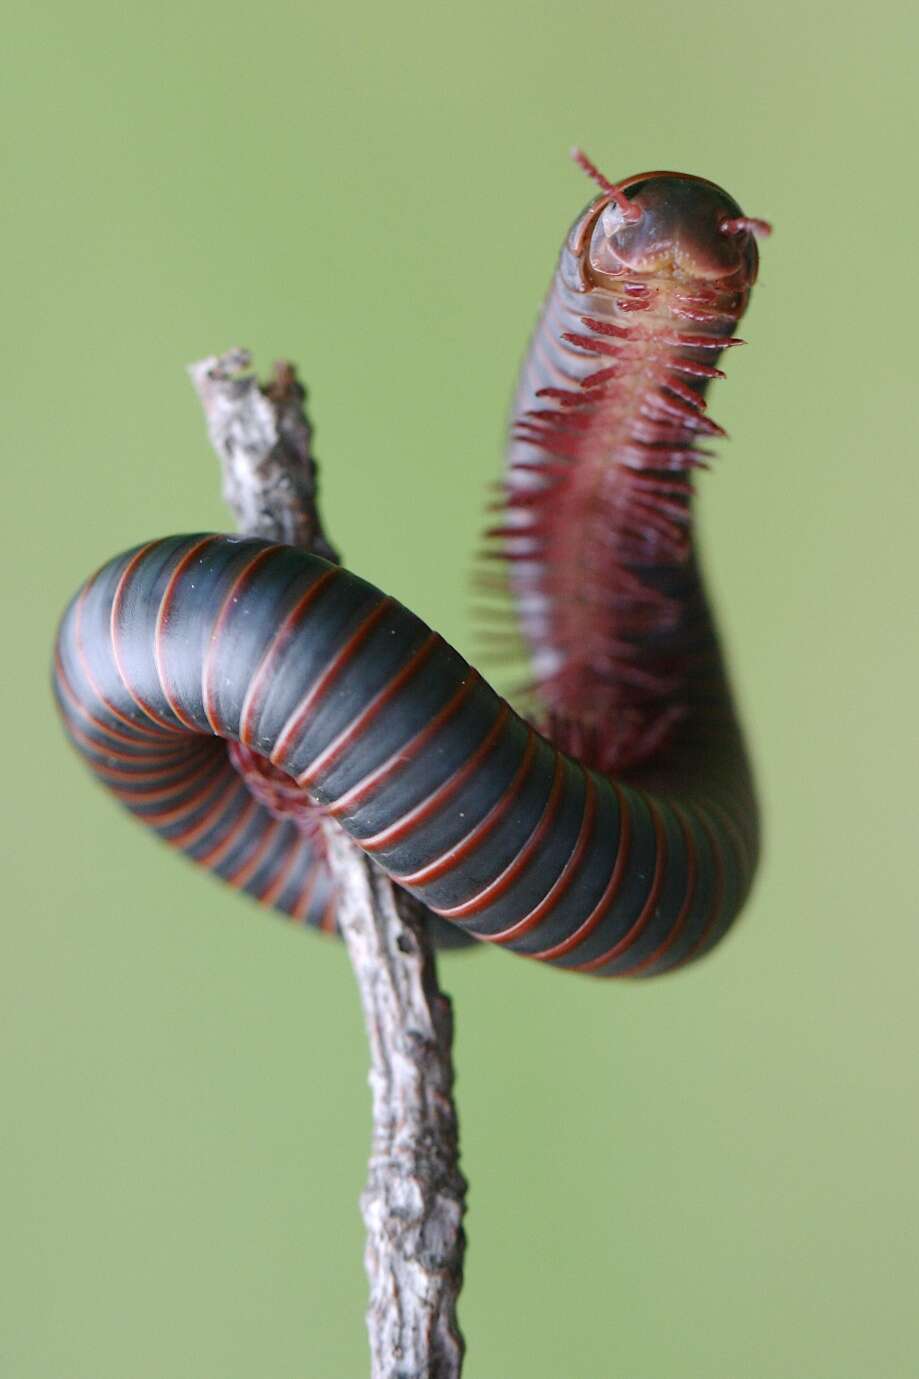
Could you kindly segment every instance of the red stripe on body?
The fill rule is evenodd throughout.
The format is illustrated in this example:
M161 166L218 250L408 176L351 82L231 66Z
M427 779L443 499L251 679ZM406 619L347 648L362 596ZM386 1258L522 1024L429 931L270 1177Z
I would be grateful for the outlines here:
M269 879L267 884L256 897L260 904L272 906L282 893L293 871L303 844L303 839L298 836L294 836L289 845L287 855L276 870L275 875Z
M668 934L654 951L636 965L619 975L632 977L640 974L660 960L673 945L685 927L695 894L698 867L693 840L684 815L674 803L670 805L678 821L685 841L687 862L686 891L682 905L673 926Z
M592 972L618 957L632 945L649 923L658 902L662 888L667 850L666 837L658 808L651 798L645 797L654 827L656 847L655 867L649 892L639 916L625 935L607 951L592 959L567 969L573 971Z
M535 757L537 738L534 730L529 724L527 742L519 768L505 791L485 816L466 838L453 846L440 857L413 873L392 876L394 880L405 886L419 887L439 878L467 859L484 841L505 816L522 789Z
M488 941L501 944L507 943L532 930L551 912L554 906L570 887L585 853L596 812L596 788L591 774L581 767L585 777L585 802L582 822L575 845L561 872L542 901L537 904L531 912L506 930L488 936Z
M609 880L603 894L584 922L567 938L552 947L533 954L534 959L550 960L563 956L584 942L607 914L619 890L630 853L631 843L631 814L621 790L614 780L609 780L619 803L619 813L620 829L616 856Z
M82 627L82 617L84 605L97 576L94 577L85 585L76 602L73 613L74 649L85 679L101 705L116 719L132 730L133 737L146 737L157 740L172 736L176 730L174 726L166 732L140 724L117 708L101 691L93 675L83 646ZM162 539L146 545L138 555L142 555L162 544ZM112 641L112 650L116 668L121 674L115 653L114 643Z
M422 730L336 800L327 805L327 812L337 817L364 799L393 775L398 768L414 758L448 721L452 718L480 681L479 673L470 668L453 695Z
M327 770L343 751L354 746L368 725L430 657L436 646L443 644L443 639L432 631L411 657L400 669L389 683L377 692L351 723L296 777L296 783L304 788L313 783L318 775Z
M297 736L302 730L311 712L375 627L394 604L394 599L385 596L370 613L366 615L333 657L326 668L303 697L284 725L269 758L274 765L282 765L284 756L290 751Z
M534 854L543 841L557 813L561 798L565 758L557 753L551 789L539 821L527 841L522 847L515 858L494 880L475 896L458 906L437 911L446 918L463 917L477 913L503 894L523 872ZM487 941L492 940L490 935L476 935Z
M202 703L206 717L215 735L226 738L230 735L225 726L218 721L213 703L214 696L211 683L218 642L230 613L240 594L256 570L281 548L275 545L257 553L237 576L221 605L211 631L209 643L202 666L201 687Z
M479 768L483 760L495 745L505 724L511 713L510 705L504 702L486 735L468 759L425 800L417 805L405 815L377 834L362 840L360 845L364 851L377 851L389 845L403 840L453 797Z
M162 542L154 542L140 550L126 566L118 581L112 603L110 615L110 633L113 657L124 687L137 706L153 721L172 733L181 732L175 723L163 716L140 696L130 683L123 664L119 639L118 623L127 584L143 559ZM196 542L182 558L170 576L162 598L155 622L156 627L165 601L170 597L176 578L198 552L215 542L216 537L208 536ZM194 732L201 731L196 725L180 717L182 725ZM154 642L154 663L157 664L156 653L156 642Z
M241 709L239 740L245 745L256 748L252 738L254 716L261 706L261 699L267 686L274 660L287 646L308 609L323 589L342 573L341 567L333 566L323 572L303 594L281 623L252 677Z

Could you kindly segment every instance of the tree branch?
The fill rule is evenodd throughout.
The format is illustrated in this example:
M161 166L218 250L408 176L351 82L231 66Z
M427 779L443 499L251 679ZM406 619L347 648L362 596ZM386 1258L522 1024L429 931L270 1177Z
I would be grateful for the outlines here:
M371 1285L367 1317L372 1362L371 1379L460 1379L464 1348L455 1313L463 1275L465 1181L458 1167L458 1123L453 1099L452 1012L449 1000L438 988L434 951L419 904L382 874L330 818L323 821L329 860L340 893L338 919L357 980L370 1044L373 1133L367 1185L360 1203L367 1231L365 1264ZM224 496L242 533L304 547L330 560L339 560L324 533L317 507L317 471L311 452L311 428L304 412L305 392L290 364L276 363L272 377L263 387L249 370L249 353L236 350L192 364L188 370L205 412L210 440L222 466Z
M324 534L317 504L317 468L311 452L312 429L304 411L306 393L290 363L276 362L271 378L263 387L249 368L249 351L234 349L219 357L210 357L190 365L187 369L204 410L209 438L221 464L224 499L233 513L240 533L307 549L338 564L339 556Z

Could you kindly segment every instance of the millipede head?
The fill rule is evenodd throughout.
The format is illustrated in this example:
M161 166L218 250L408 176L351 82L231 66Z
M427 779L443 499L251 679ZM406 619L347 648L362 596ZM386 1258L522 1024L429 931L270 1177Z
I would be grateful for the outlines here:
M594 206L594 222L587 253L587 268L600 281L638 274L663 274L745 288L754 282L759 262L755 238L770 234L769 222L745 216L736 202L715 183L691 175L664 171L648 172L612 184L578 149L572 156L605 193Z

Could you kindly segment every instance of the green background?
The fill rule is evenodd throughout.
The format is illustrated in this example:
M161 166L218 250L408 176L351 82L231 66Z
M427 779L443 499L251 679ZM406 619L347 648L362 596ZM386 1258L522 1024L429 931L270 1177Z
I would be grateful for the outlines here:
M565 229L591 192L566 150L580 141L612 176L669 166L714 178L776 227L728 382L716 388L714 413L733 435L703 486L702 519L709 565L758 764L767 821L766 861L747 918L714 958L672 979L633 985L578 980L488 951L444 960L443 977L456 1002L464 1167L471 1181L464 1325L471 1379L899 1379L919 1372L917 1128L916 332L916 11L885 1L851 11L828 3L569 3L146 5L35 1L4 19L2 362L3 861L0 990L0 1373L13 1379L274 1379L366 1373L359 1193L369 1137L365 1042L348 967L339 945L289 929L156 846L91 783L62 740L49 700L46 669L56 616L75 586L108 555L153 535L227 525L185 362L236 343L297 359L310 386L329 527L353 564L470 650L468 575L487 483L496 477L514 373Z

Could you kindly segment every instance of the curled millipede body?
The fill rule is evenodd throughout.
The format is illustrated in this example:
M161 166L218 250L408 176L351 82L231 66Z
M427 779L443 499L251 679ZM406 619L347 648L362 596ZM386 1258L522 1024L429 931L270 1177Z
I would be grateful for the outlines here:
M84 585L61 620L55 665L56 696L71 740L102 782L158 835L239 888L307 924L335 928L335 896L316 827L317 808L332 816L386 872L427 904L440 937L479 938L569 969L611 976L663 972L709 950L729 927L748 893L757 857L757 820L750 775L690 537L690 481L699 437L719 433L705 415L702 393L745 305L756 267L756 246L736 204L708 182L650 173L604 191L573 227L521 379L502 519L492 532L530 649L535 723L517 714L458 653L407 609L343 568L301 551L252 539L208 535L167 537L116 557Z
M517 619L529 647L532 669L531 695L552 738L602 770L625 771L657 757L692 708L700 669L714 646L692 550L691 509L693 473L707 461L698 441L724 434L707 413L704 396L723 348L738 343L733 335L756 274L757 254L753 233L739 231L740 207L714 184L679 173L651 173L613 186L579 153L578 159L605 190L571 227L519 382L500 519L488 532L492 552L508 563Z

